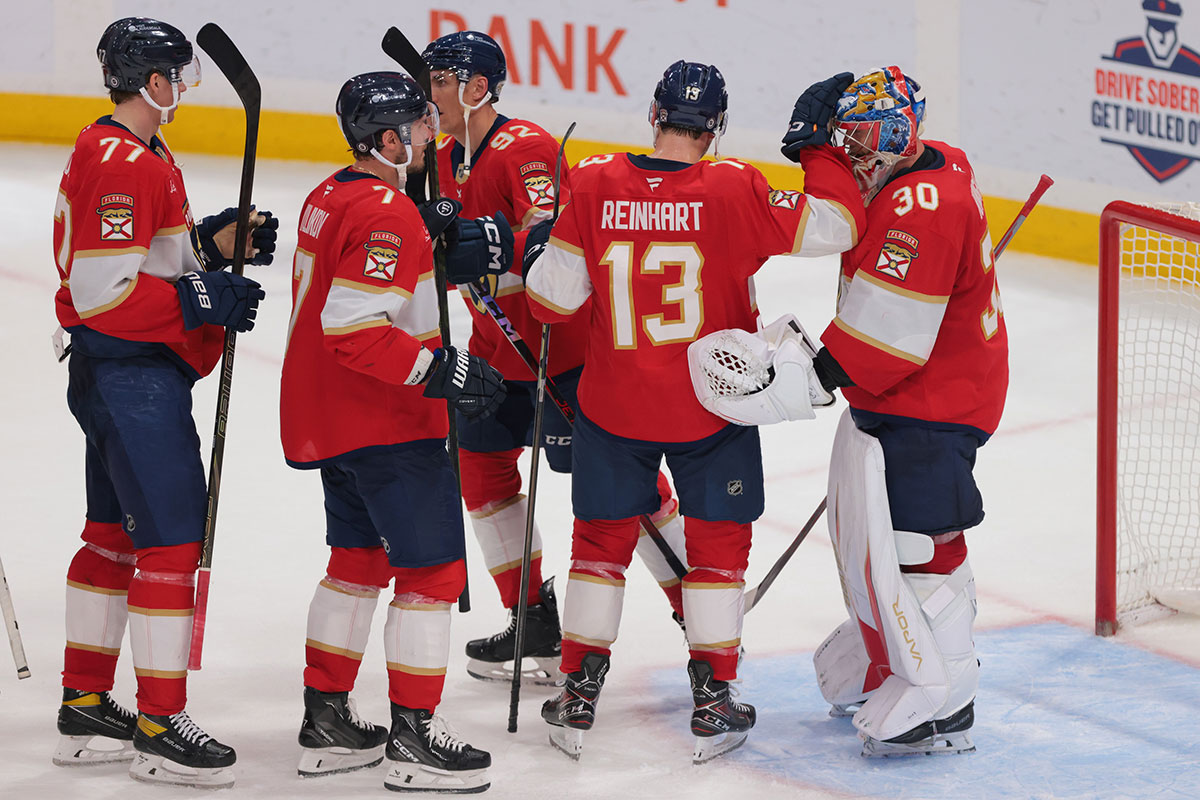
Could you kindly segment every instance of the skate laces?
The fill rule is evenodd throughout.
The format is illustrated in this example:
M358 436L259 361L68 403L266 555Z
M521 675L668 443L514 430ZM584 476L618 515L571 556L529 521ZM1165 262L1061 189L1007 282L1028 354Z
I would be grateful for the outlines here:
M366 731L373 731L374 725L364 720L358 715L354 699L347 699L347 706L349 720L352 725L361 730Z
M438 747L456 752L460 752L467 746L466 742L460 739L457 731L439 715L433 715L424 720L425 733L430 743Z
M107 705L111 710L119 716L124 719L132 720L136 719L136 714L118 703L113 698L108 691L100 693L104 705Z
M506 628L502 631L487 638L487 642L493 644L502 641L515 635L515 631L517 620L515 611L510 609L509 622Z
M169 718L175 727L179 736L198 746L202 746L213 738L207 734L192 721L186 711L182 711L170 716Z

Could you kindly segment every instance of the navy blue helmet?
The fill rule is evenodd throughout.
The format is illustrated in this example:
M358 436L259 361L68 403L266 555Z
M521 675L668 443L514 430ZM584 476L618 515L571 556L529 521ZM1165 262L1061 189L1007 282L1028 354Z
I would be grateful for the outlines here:
M408 75L397 72L371 72L352 77L341 87L336 104L336 111L345 138L354 150L366 154L377 146L377 135L386 130L396 130L406 144L411 144L411 124L430 114L430 105L420 86Z
M169 24L148 18L127 17L110 24L100 39L97 50L97 56L102 66L106 89L133 92L137 92L144 87L153 72L161 72L173 83L183 82L193 85L199 82L199 64L194 59L192 44L180 30Z
M441 37L430 43L422 54L423 59L431 70L454 69L460 82L465 83L475 74L481 74L486 78L489 90L494 98L498 98L507 78L506 58L498 43L488 35L477 31L459 31Z
M655 89L653 102L651 106L651 124L666 124L715 134L724 130L728 101L724 78L715 66L680 60L668 67Z

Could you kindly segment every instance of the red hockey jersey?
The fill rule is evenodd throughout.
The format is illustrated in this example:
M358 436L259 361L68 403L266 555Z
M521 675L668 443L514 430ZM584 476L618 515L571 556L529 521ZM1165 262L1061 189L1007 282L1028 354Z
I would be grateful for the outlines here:
M937 154L930 168L908 172L887 183L867 208L867 231L859 245L843 255L837 315L821 337L825 346L857 386L842 390L851 407L877 413L971 426L991 435L1000 421L1008 383L1008 341L982 198L964 152L937 141L926 142Z
M448 426L445 401L423 397L419 382L433 358L430 349L439 346L438 311L433 275L432 242L415 206L406 195L375 176L343 168L313 189L302 207L293 271L293 306L281 379L281 433L285 457L292 466L311 469L330 459L363 448L394 445L416 440L446 437Z
M757 328L752 278L768 257L779 254L820 255L843 251L855 243L863 221L862 204L845 155L832 147L810 148L804 157L807 193L772 189L756 168L733 159L686 164L626 154L606 154L584 159L574 169L572 203L563 209L547 249L531 269L527 289L534 315L549 322L570 318L590 299L589 338L579 393L580 411L608 432L628 438L664 442L694 441L713 434L729 423L704 409L694 394L688 370L687 347L693 341L718 329Z
M502 213L516 233L552 216L554 203L553 175L559 144L549 133L532 123L499 116L473 158L469 175L460 183L457 176L463 157L463 147L447 136L439 145L438 172L442 194L462 201L464 219ZM484 358L508 379L530 381L536 378L483 307L474 303L466 286L459 288L473 313L469 352ZM524 340L537 352L542 326L531 316L525 296L521 261L526 235L517 234L512 271L494 280L492 294ZM586 336L586 321L580 320L556 327L551 342L548 373L553 376L579 366L583 361ZM569 192L569 169L564 161L560 180L564 204Z
M184 273L203 269L191 239L192 221L182 175L167 147L155 136L148 145L108 116L81 130L63 173L54 211L53 247L61 284L55 298L58 323L69 329L81 326L127 341L164 344L201 377L211 371L219 359L225 329L207 324L186 332L175 283Z

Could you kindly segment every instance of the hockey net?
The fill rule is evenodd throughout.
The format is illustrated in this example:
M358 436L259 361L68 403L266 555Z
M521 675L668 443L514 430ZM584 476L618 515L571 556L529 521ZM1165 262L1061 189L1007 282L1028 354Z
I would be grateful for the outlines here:
M1101 218L1097 572L1096 633L1110 636L1121 625L1132 625L1178 611L1200 613L1200 204L1166 204L1150 207L1118 202L1108 205Z

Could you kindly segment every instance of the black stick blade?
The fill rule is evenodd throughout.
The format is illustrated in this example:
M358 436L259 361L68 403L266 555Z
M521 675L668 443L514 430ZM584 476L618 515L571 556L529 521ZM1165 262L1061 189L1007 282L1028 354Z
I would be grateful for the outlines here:
M231 83L246 109L253 108L255 118L261 103L261 88L257 78L236 46L224 31L216 23L207 23L198 32L196 41Z
M424 61L421 55L402 32L394 26L387 30L381 43L383 51L396 62L411 76L417 81L429 97L430 91L430 79L428 66Z

